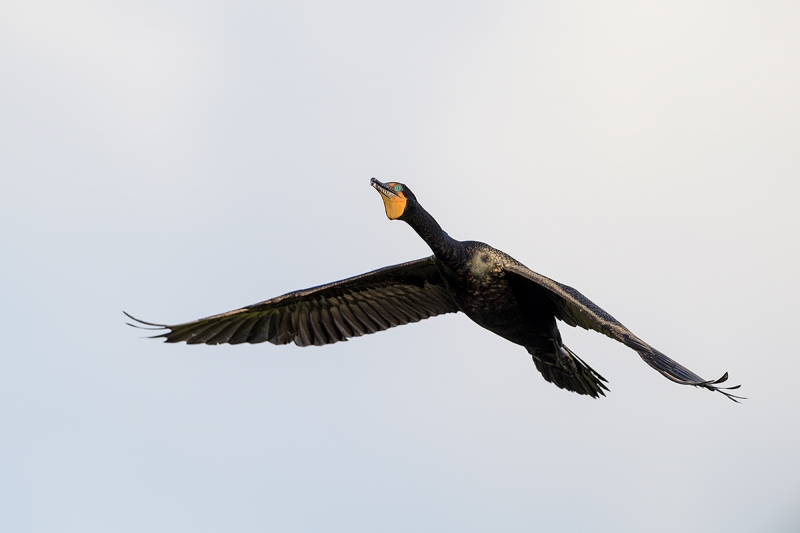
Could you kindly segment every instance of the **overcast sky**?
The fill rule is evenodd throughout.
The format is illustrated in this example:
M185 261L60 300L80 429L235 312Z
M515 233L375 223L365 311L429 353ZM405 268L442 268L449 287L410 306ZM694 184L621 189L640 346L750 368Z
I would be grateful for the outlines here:
M793 2L310 2L1 1L0 6L0 373L0 530L43 532L239 531L334 532L484 531L611 532L794 532L800 529L800 400L797 323L800 316L800 4ZM452 237L488 241L544 275L576 287L650 343L709 380L727 371L749 400L738 406L721 395L670 383L623 346L601 335L560 325L566 344L611 382L609 397L596 400L562 391L542 380L525 351L454 314L321 348L271 345L209 346L166 345L124 325L123 309L146 320L176 324L431 253L407 224L387 220L371 178L405 182Z

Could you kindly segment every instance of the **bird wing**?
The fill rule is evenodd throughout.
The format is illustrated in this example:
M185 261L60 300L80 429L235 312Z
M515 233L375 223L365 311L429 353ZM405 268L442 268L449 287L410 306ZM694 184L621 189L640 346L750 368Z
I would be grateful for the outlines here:
M286 344L292 342L299 346L332 344L349 338L379 331L445 313L458 312L458 307L445 287L432 257L387 267L343 280L287 294L236 310L177 325L155 324L140 320L124 313L140 324L169 330L153 338L165 338L166 343L184 342L188 344L257 343L268 341L274 344Z
M556 317L571 326L579 326L588 330L594 330L622 343L636 351L645 362L666 377L676 383L696 386L719 392L735 401L741 398L725 391L739 388L739 385L731 387L717 387L729 378L726 372L721 378L711 381L705 380L640 339L613 317L574 288L562 284L530 270L522 264L509 262L504 267L507 273L529 283L533 283L544 289L554 308Z

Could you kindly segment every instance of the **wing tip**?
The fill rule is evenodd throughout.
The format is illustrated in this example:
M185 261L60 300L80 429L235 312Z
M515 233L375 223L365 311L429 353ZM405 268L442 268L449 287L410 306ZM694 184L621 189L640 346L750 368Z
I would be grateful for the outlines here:
M168 329L169 325L153 323L142 320L135 317L123 310L123 314L138 324L133 324L129 322L125 323L130 326L141 329ZM145 327L139 324L147 326L153 326L151 327Z
M740 389L741 384L732 386L722 387L718 386L718 385L727 381L729 376L727 371L721 377L715 380L711 380L697 383L689 383L693 385L704 388L713 392L719 392L732 401L736 403L741 403L740 400L745 400L748 398L733 394L727 391Z
M163 324L158 324L149 322L136 318L129 313L123 310L122 313L136 323L125 322L125 324L134 328L149 331L155 331L170 330L170 326ZM142 337L150 339L157 338L164 338L169 335L170 331L168 331L157 335ZM170 342L169 338L166 338L165 342Z

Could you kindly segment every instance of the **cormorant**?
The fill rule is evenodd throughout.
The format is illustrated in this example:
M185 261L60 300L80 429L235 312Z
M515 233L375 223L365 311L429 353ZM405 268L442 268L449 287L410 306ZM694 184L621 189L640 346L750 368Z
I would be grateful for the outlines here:
M188 344L257 343L268 341L274 344L326 345L446 313L463 312L477 324L526 349L545 380L561 388L592 397L605 396L606 380L563 343L556 320L602 333L635 350L645 362L672 381L720 392L734 401L741 398L726 391L740 387L720 387L728 375L712 381L705 380L644 342L610 315L576 290L532 271L509 255L486 244L474 241L458 241L450 237L421 205L408 187L398 182L383 183L372 177L371 184L381 195L388 218L407 222L431 248L433 256L380 269L344 280L290 293L239 309L178 325L152 324L127 315L138 323L169 331L156 335L171 343L184 341Z

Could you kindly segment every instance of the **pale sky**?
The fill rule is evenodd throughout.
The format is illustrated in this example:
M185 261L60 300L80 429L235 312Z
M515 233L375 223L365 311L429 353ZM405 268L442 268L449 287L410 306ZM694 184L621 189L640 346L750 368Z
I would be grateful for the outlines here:
M796 2L117 2L5 0L0 5L0 324L0 530L25 532L258 531L295 532L484 532L794 532L800 529L800 365L796 333L800 310L800 5ZM565 343L609 381L609 396L596 401L560 390L542 380L525 350L479 328L462 315L444 316L327 347L166 345L124 325L123 309L146 320L176 324L431 253L409 226L387 220L371 178L405 182L452 237L486 241L547 276L577 288L654 346L709 380L727 371L749 399L739 406L719 395L670 383L623 346L601 335L560 325Z

